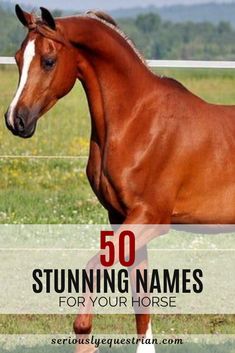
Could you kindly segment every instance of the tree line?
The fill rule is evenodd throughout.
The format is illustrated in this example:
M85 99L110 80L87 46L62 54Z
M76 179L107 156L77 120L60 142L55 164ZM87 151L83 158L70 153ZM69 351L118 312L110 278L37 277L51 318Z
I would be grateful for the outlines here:
M209 22L193 23L195 22L184 22L176 23L164 20L157 14L151 13L146 14L142 14L135 18L124 19L118 19L117 21L126 34L130 37L144 56L149 59L177 59L220 60L235 60L235 30L229 22L221 22L217 24L213 24ZM15 53L25 35L25 31L22 26L11 11L0 7L0 56L8 55L11 56ZM59 15L59 10L54 14Z
M200 60L235 60L235 31L229 22L221 22L217 24L213 24L209 22L203 22L199 23L189 22L176 23L168 21L163 21L159 15L150 13L145 15L139 15L136 19L120 20L121 26L130 37L145 56L150 59L182 59L187 60L191 59Z

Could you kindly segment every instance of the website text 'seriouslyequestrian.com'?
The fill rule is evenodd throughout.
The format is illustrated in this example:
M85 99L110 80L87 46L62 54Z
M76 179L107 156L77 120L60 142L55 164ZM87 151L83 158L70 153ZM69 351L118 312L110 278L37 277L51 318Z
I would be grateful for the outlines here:
M88 345L94 345L96 349L103 345L110 347L110 348L121 345L135 345L142 344L147 346L150 345L181 345L184 343L182 338L164 338L160 339L156 338L138 338L134 337L112 338L98 338L93 335L89 337L74 338L70 337L64 338L51 338L51 345Z

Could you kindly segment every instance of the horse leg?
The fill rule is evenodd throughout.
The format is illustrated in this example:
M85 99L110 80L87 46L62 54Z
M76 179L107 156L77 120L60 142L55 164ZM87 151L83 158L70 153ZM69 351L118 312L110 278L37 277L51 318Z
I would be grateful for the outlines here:
M161 231L159 227L159 234L163 232L167 232L169 228L166 217L158 218L152 216L152 213L147 211L142 208L144 207L139 207L134 209L125 220L125 221L118 229L114 234L112 241L113 241L113 245L116 251L115 253L114 264L118 263L119 260L118 256L119 252L119 235L122 230L126 230L127 225L141 225L136 235L136 252L138 253L142 248L146 247L146 244L156 236L158 235L151 230L151 231L145 229L145 226L149 224L159 224L161 219L163 228ZM88 335L91 331L92 322L91 321L92 317L90 313L92 312L91 308L87 305L83 312L77 318L75 322L75 328L78 335L82 330L82 334ZM149 334L148 328L150 328L150 316L137 316L137 327L139 327L140 333L144 332L145 334ZM102 268L102 266L100 263L100 255L106 255L104 250L97 253L89 262L87 265L86 270L89 271L92 269L96 272L96 270ZM96 351L94 347L85 348L85 351L81 346L81 350L78 345L78 349L76 353L83 353L87 352L92 353ZM90 302L89 301L90 293L86 293L86 301ZM146 322L145 327L143 329L143 318L145 318ZM148 353L153 353L154 351L152 346L152 351L148 350ZM147 255L145 261L147 266ZM141 349L144 349L142 344ZM146 256L147 252L145 248ZM145 346L149 348L147 344ZM137 353L143 353L141 351Z
M78 314L74 322L74 331L78 338L88 338L92 330L92 326L93 316L92 314L85 314L79 313L81 314ZM118 213L109 211L109 220L111 225L119 225L123 223L123 216L119 215ZM96 351L93 346L91 346L83 347L78 345L76 353L82 352L87 353L85 352L91 353ZM112 228L116 229L116 226Z
M136 279L136 272L137 268L143 275L143 271L148 268L147 247L145 246L139 250L136 254L136 261L134 266L129 269L129 273L132 289L133 296L137 295L135 294ZM151 318L149 313L141 313L136 307L136 322L137 334L139 339L153 339L152 333L151 322ZM155 353L154 345L144 344L140 341L137 348L137 353ZM138 297L142 297L146 296L146 293L138 293Z
M124 216L123 216L118 213L113 211L109 211L108 213L109 221L112 226L121 226L119 225L123 224L124 220L125 220ZM115 230L118 228L114 227L112 228Z
M74 331L78 340L84 340L88 339L90 334L92 330L92 323L93 315L91 314L82 314L82 313L78 315L77 316L74 322ZM74 353L91 353L98 352L98 348L97 350L94 345L78 343L76 347L76 352Z
M137 267L142 273L143 270L148 268L147 249L146 245L138 251L137 250L136 257L135 266L130 268L129 269L129 275L131 283L133 295L135 295L136 273ZM137 309L136 318L136 325L138 338L142 339L145 338L152 339L151 319L150 314L140 314ZM124 222L123 216L118 214L109 212L109 218L111 225L120 225ZM140 343L137 349L137 353L155 353L154 345L144 345ZM142 296L146 296L145 292Z

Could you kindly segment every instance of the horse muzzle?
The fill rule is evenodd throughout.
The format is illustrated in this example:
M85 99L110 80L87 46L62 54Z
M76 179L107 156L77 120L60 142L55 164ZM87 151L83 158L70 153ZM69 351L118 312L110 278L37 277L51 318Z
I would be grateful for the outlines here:
M25 117L27 116L21 112L15 112L13 117L13 121L12 124L9 120L9 115L10 117L9 110L8 110L5 115L5 120L7 128L14 134L12 135L18 136L22 138L28 138L32 137L35 131L36 127L36 123L37 119L30 119L30 121L28 124L29 119Z

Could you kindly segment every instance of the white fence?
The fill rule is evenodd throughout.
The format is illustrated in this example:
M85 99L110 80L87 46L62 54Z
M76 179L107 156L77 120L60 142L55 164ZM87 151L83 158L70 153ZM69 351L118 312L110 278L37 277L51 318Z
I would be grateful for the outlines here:
M159 67L160 68L196 68L207 69L209 68L214 69L235 69L235 61L206 61L186 60L147 60L149 67L155 68ZM15 59L12 57L0 57L0 64L15 64Z
M234 69L235 67L235 61L206 61L186 60L148 60L148 65L153 68L158 68L156 67L163 68L194 68L209 69L207 68L214 69Z

